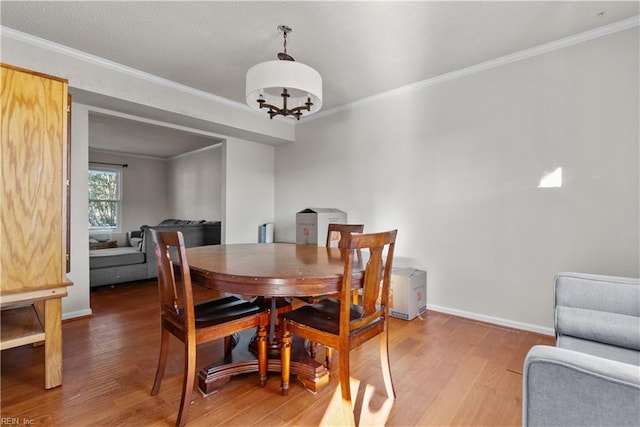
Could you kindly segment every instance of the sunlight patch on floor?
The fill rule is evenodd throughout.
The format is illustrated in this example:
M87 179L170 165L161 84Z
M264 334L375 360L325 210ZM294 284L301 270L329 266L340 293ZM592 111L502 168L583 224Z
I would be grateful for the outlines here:
M360 381L351 376L350 383L353 407L361 408L360 414L356 414L356 418L359 418L358 426L384 426L388 420L394 401L385 395L375 394L376 388L370 385L365 385L362 402L358 402L359 396ZM352 424L350 420L346 420L342 411L342 398L341 389L338 385L335 390L320 424L322 426L344 426ZM371 402L375 400L375 404Z

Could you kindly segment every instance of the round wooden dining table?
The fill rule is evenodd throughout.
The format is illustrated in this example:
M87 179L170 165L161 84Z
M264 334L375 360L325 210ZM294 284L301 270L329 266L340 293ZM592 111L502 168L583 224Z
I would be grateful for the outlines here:
M276 300L282 297L305 297L323 295L340 292L344 266L344 254L340 249L321 246L284 243L238 244L199 246L187 249L187 258L189 263L192 282L225 293L230 293L247 297L256 296L271 302L272 317L269 340L273 340L276 315ZM258 370L257 360L249 348L248 342L252 337L245 332L238 337L239 341L231 355L225 356L224 360L211 364L200 371L198 381L201 392L206 395L215 392L234 375ZM291 370L310 391L315 392L328 382L328 373L325 367L310 356L301 342L293 344ZM354 267L352 289L357 289L360 285L362 266L358 264ZM280 357L270 357L268 361L268 371L280 371Z

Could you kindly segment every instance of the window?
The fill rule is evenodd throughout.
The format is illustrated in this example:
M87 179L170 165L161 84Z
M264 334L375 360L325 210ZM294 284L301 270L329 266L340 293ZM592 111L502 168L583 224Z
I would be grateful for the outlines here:
M88 216L89 222L89 231L119 231L121 224L121 171L116 169L100 168L91 168L89 171L89 180L88 184L89 196Z

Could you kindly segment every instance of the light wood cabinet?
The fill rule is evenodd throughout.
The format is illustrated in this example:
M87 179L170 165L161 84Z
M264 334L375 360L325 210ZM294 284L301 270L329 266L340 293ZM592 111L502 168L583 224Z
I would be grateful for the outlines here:
M2 117L0 162L0 305L3 309L0 327L0 348L4 349L44 340L45 350L45 388L54 387L62 383L61 298L67 295L66 288L72 284L66 278L68 258L68 164L68 113L69 105L66 80L0 63Z

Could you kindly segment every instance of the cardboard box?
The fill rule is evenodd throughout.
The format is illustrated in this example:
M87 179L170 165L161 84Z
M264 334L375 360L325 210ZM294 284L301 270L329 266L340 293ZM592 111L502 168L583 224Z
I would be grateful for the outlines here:
M301 211L296 214L296 244L311 244L321 246L325 246L328 227L328 223L347 223L347 214L339 209L331 208L308 208Z
M394 317L406 320L411 320L422 313L426 312L426 271L409 268L396 269L392 269L389 308L389 314Z

